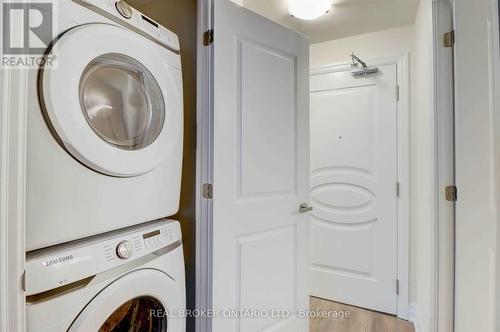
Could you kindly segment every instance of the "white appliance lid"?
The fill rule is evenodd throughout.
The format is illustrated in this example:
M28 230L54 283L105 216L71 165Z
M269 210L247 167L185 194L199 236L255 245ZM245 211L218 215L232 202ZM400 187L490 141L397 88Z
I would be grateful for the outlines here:
M153 40L178 54L180 50L180 46L178 36L174 33L147 16L138 11L134 8L127 5L125 1L107 0L72 0L112 20L116 23L123 25L133 31ZM122 8L127 8L128 14L124 14Z

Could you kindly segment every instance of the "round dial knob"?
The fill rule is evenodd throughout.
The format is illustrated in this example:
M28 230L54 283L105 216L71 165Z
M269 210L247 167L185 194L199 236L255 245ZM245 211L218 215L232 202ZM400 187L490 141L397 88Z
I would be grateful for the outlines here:
M117 256L121 259L127 259L131 257L133 252L133 247L131 242L127 240L126 240L119 243L116 248L116 252Z
M132 8L126 2L122 0L118 0L115 4L116 8L118 11L124 18L129 19L132 17Z

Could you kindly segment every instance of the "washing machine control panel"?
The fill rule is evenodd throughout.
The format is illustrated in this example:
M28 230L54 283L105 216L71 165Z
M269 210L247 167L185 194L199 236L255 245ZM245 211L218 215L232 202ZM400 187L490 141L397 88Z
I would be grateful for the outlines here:
M74 0L74 1L83 5L90 9L99 13L122 25L142 34L144 34L162 44L175 51L179 51L180 49L179 41L177 35L147 16L138 11L123 0Z
M40 293L86 279L121 266L141 259L142 262L146 262L179 247L181 243L181 233L179 221L163 220L144 226L135 227L125 231L118 231L88 239L66 244L43 250L28 253L27 258L25 277L25 289L28 296Z

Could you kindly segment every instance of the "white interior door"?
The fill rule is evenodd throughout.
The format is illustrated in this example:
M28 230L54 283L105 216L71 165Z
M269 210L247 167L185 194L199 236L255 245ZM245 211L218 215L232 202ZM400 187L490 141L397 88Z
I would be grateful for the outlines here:
M395 93L397 84L396 65L379 66L379 73L362 78L354 78L349 70L311 76L311 198L313 207L311 225L311 295L353 305L393 314L397 311L397 192L397 102Z
M214 110L213 129L214 133L213 162L213 310L243 310L244 317L214 318L212 322L212 332L307 331L308 319L297 319L297 310L308 307L307 280L308 252L308 216L298 212L300 203L308 202L309 170L308 39L226 0L216 0L214 4ZM245 316L251 313L244 310L267 310L258 314L259 318ZM269 310L288 310L274 318Z
M498 42L498 18L496 0L454 0L455 32L455 83L456 183L458 190L458 199L456 203L456 210L455 315L455 332L482 331L498 331L495 321L499 314L495 312L495 290L498 279L495 265L499 266L497 261L497 212L498 200L497 185L500 177L498 143L500 131L499 121Z

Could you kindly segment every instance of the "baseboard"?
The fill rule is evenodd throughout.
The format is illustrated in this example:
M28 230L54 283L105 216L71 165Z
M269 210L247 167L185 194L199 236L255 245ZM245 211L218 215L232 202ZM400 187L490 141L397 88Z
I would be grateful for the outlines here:
M414 325L415 332L423 332L423 328L419 314L418 307L416 303L410 303L409 308L409 321L413 323Z

